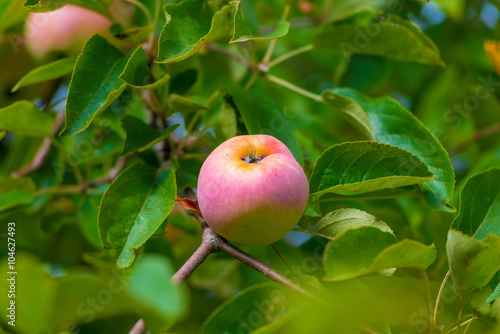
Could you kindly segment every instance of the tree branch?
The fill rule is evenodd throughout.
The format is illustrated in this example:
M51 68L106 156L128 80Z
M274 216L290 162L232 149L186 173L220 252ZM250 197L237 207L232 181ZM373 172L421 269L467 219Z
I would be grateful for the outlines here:
M477 131L470 137L452 146L448 149L448 153L451 155L461 151L469 145L473 143L481 140L486 137L493 135L500 132L500 123L497 123L485 128Z

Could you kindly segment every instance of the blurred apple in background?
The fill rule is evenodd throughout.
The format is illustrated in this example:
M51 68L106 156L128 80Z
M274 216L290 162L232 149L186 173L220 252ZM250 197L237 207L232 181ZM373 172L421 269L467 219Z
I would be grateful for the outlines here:
M200 171L197 192L200 209L208 225L228 240L241 245L250 246L261 246L270 244L282 238L298 223L308 202L309 186L305 173L286 145L274 137L266 135L245 135L231 138L220 145L206 159Z

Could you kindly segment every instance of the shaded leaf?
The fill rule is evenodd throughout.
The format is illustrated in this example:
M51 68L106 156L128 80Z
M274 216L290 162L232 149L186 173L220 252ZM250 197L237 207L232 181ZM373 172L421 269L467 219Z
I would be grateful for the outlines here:
M73 135L86 129L94 118L97 115L109 106L123 91L126 87L126 83L119 79L120 74L122 73L127 63L127 58L120 51L110 44L101 36L95 34L87 43L77 60L69 88L66 109L65 127L60 135Z
M41 111L37 106L30 102L26 101L18 101L4 108L0 109L0 130L10 131L15 133L46 137L51 136L51 132L54 120L50 115Z
M86 8L97 12L111 19L111 15L107 7L110 3L100 0L25 0L24 7L28 10L34 12L47 12L55 10L64 6L68 4L71 4Z
M473 175L465 183L460 193L460 206L459 213L453 222L451 228L462 231L464 233L470 235L479 240L484 239L489 232L500 236L500 169L496 168L492 168L484 172Z
M179 3L166 4L164 8L167 18L166 23L160 34L158 45L158 53L156 62L163 63L178 62L191 56L198 51L202 45L226 34L235 10L236 10L236 2L221 1L218 8L213 9L210 3L203 0L185 0Z
M448 231L448 240L446 245L447 255L454 287L457 294L468 293L486 286L500 268L500 237L493 234L489 234L482 240L477 240L459 231L453 230Z
M185 97L181 95L175 94L171 94L169 98L170 107L173 112L189 113L208 109L206 102L199 98L191 96L192 97Z
M249 333L279 321L293 312L297 307L296 298L289 288L271 283L262 283L247 288L235 296L226 301L213 312L205 321L200 329L200 333L219 333L222 327L228 333L239 333L237 332ZM252 314L259 313L261 321L252 321Z
M352 22L339 22L330 28L315 35L313 39L314 47L343 52L344 56L348 57L352 54L366 54L386 57L401 61L443 66L439 51L434 42L417 27L412 22L392 14L386 15L364 11L347 20Z
M32 70L22 77L16 84L12 89L11 92L14 92L23 87L33 84L47 81L62 77L71 73L72 73L76 61L76 57L71 57L69 58L65 58L43 65Z
M424 163L412 154L398 147L375 142L347 142L330 147L316 161L310 180L310 189L311 195L318 195L326 193L334 193L343 195L374 191L393 188L421 183L432 180L432 174Z
M284 113L280 105L275 101L266 95L251 91L236 90L232 92L234 103L242 117L249 134L267 134L275 137L284 143L290 150L298 162L302 165L302 155L290 121Z
M237 8L235 12L234 19L234 31L232 39L229 43L243 42L248 41L265 41L274 39L285 36L288 32L290 25L288 22L280 22L277 27L271 32L265 35L261 36L255 36L251 34L245 23L244 17L240 3L240 1L236 1Z
M26 205L32 203L34 198L34 192L36 188L34 183L31 178L24 177L20 178L16 178L0 177L0 211L3 211L19 205Z
M173 94L183 95L187 93L192 87L196 83L198 76L198 71L194 69L189 69L174 76L170 81L170 92Z
M354 90L346 88L333 90L337 93L348 97L357 102L367 114L373 127L377 141L399 147L412 153L425 163L434 176L432 181L427 182L423 185L426 199L434 208L446 211L454 211L453 207L447 203L451 197L455 183L453 170L448 154L439 141L425 125L406 109L395 99L388 96L376 98L369 98Z
M151 90L163 85L169 80L170 76L166 75L157 81L155 79L150 71L147 60L147 56L142 46L138 46L132 53L122 74L118 77L132 87L146 89Z
M173 284L171 278L175 272L173 266L167 258L163 256L155 254L147 254L139 259L133 268L128 283L126 287L127 291L135 301L140 315L145 321L148 328L154 333L163 333L172 326L174 322L186 312L188 304L184 291L180 287Z
M123 128L126 133L126 140L122 151L122 155L127 155L142 152L152 147L158 143L166 139L180 124L177 124L170 126L161 133L154 128L135 117L127 114L122 120L122 124Z
M321 95L323 100L326 104L339 112L355 127L370 140L375 140L375 134L371 123L367 115L360 105L354 101L349 98L336 93L330 90L326 90Z
M175 176L173 170L160 171L150 166L137 164L123 172L110 184L102 199L99 211L99 219L98 223L101 240L107 251L116 251L117 263L118 267L123 268L131 265L135 257L135 250L145 243L148 239L157 229L165 219L172 209L176 195Z

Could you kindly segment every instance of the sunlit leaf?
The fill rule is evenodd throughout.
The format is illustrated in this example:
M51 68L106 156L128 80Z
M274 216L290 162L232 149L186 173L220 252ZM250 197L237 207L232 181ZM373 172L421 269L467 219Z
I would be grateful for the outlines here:
M107 7L110 5L109 1L97 0L25 0L24 7L30 11L35 12L47 12L55 10L64 6L68 4L72 4L92 10L110 18L111 16Z
M14 92L21 88L26 86L59 78L72 73L76 60L75 56L69 58L65 58L43 65L32 70L22 77L12 89L11 91Z
M118 78L127 64L127 58L120 51L110 44L101 36L95 34L87 43L79 57L75 66L71 82L69 88L66 109L65 127L60 135L72 135L85 130L96 116L105 109L122 93L127 84Z
M0 109L0 130L9 131L16 133L29 135L46 137L51 136L51 132L54 120L50 115L41 111L37 106L30 102L26 101L18 101L4 108Z
M176 195L175 176L173 170L159 171L151 166L136 164L123 172L110 184L102 199L99 214L99 228L101 239L106 251L116 251L117 265L122 268L130 266L135 258L135 250L147 241L165 219L172 209Z
M33 202L34 196L34 192L36 188L34 183L32 179L26 177L20 178L14 178L0 177L0 211L6 210L16 206L29 204Z
M147 55L142 47L138 47L137 49L133 51L130 57L124 70L120 75L119 78L131 86L137 88L147 89L151 90L163 85L169 80L170 76L165 74L163 77L156 81L150 70L148 66Z
M333 146L324 152L316 162L310 180L310 191L312 195L318 195L326 193L334 193L343 195L382 190L421 183L432 180L433 175L422 161L409 152L395 146L374 142L348 142Z

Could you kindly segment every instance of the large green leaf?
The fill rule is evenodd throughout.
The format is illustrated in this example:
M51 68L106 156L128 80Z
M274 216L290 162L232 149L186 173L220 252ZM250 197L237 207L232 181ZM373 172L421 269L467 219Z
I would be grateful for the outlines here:
M168 81L170 77L169 75L165 75L160 79L156 81L149 69L148 63L147 56L141 45L133 51L130 57L124 70L120 75L119 78L128 84L133 87L151 90L163 85Z
M170 133L172 133L180 124L176 124L169 127L162 133L161 133L141 120L131 115L127 115L122 120L122 124L123 128L126 133L126 140L123 148L122 155L127 155L141 152L146 150L158 143L166 139Z
M119 78L127 63L127 58L120 51L110 44L101 36L95 34L87 43L77 60L69 88L66 109L65 127L60 135L72 135L82 131L87 128L96 115L97 115L105 109L122 93L127 84Z
M6 210L16 206L29 204L33 202L34 196L33 194L36 188L34 183L31 179L26 177L18 178L14 178L0 177L0 211Z
M426 126L401 105L396 99L388 96L376 98L369 98L354 90L348 88L334 89L334 92L348 97L358 103L367 114L373 127L377 141L399 147L412 153L425 163L434 175L434 179L423 184L427 201L435 208L447 211L454 211L453 207L447 203L453 192L455 182L453 169L448 154L439 141Z
M343 52L345 57L355 54L365 54L388 57L395 60L433 65L445 66L440 57L439 50L430 38L411 22L396 15L381 15L375 12L365 12L356 14L344 22L340 22L329 28L315 35L313 39L313 45L317 48L321 48Z
M107 7L110 5L110 1L104 0L25 0L24 7L30 11L37 12L47 12L55 10L64 6L68 4L71 4L86 8L97 12L111 19L111 15Z
M26 101L18 101L4 108L0 109L0 130L11 131L15 133L46 137L51 136L51 132L54 120L50 115L41 111L37 106L30 102Z
M489 234L482 240L477 240L472 237L455 230L448 231L448 240L446 246L448 260L455 290L458 294L467 293L486 286L493 277L500 269L500 237L493 234Z
M489 232L500 236L500 169L496 168L492 168L484 172L476 174L470 177L464 185L460 193L460 206L459 213L453 222L451 228L459 230L479 240L485 238Z
M285 36L288 32L290 25L289 23L284 21L279 23L277 27L271 32L265 35L261 36L255 36L251 34L245 23L244 16L242 10L241 1L235 1L237 8L235 12L234 19L234 31L233 36L230 42L231 43L250 41L265 41L274 39Z
M172 276L175 272L171 263L166 257L159 255L147 254L139 259L133 268L128 283L126 287L127 291L136 302L136 306L140 315L145 321L149 330L153 333L163 333L173 325L174 321L183 315L187 309L187 299L183 290L180 286L175 286L171 280Z
M195 53L206 43L226 34L238 3L234 1L230 2L226 0L218 2L210 2L202 0L185 0L179 3L166 4L164 8L167 18L166 23L160 34L158 45L158 53L156 62L163 63L178 62L191 56ZM212 7L217 5L217 9Z
M175 176L173 170L166 170L160 171L150 166L137 164L123 172L110 184L102 199L99 211L99 230L102 242L107 252L115 253L118 267L123 268L131 265L135 257L135 250L147 241L169 214L173 206L176 195L176 189Z
M376 142L347 142L330 147L316 161L310 180L310 189L311 195L318 195L326 193L334 193L343 195L382 190L421 183L432 180L433 175L422 161L412 154L398 147Z
M234 102L240 113L247 129L250 134L266 134L274 136L285 144L291 151L298 162L302 164L302 155L290 121L283 112L281 106L275 101L266 95L252 91L235 90L232 92Z
M37 83L43 82L59 78L72 73L76 61L76 57L71 57L69 58L65 58L43 65L32 70L22 77L12 89L11 91L14 92L23 87Z
M3 32L7 29L22 21L26 13L25 9L21 5L25 0L0 0L0 31Z
M331 212L325 215L315 226L314 231L330 237L336 237L340 234L349 229L354 229L366 226L376 227L377 228L384 232L393 233L389 226L384 222L377 218L363 211L352 208L343 208Z
M330 90L326 90L321 95L324 102L329 106L341 113L344 117L348 121L370 140L375 140L375 134L371 123L367 115L360 105L351 99L342 95L336 93Z
M436 251L434 244L429 246L412 240L405 240L398 242L392 232L388 232L373 226L355 226L344 231L333 240L328 243L323 254L323 263L325 270L325 275L324 280L331 281L337 281L349 279L363 275L379 272L386 274L392 274L396 268L418 268L424 270L435 261Z
M297 298L289 288L271 283L262 283L250 287L244 290L237 295L229 299L216 309L205 321L200 329L200 333L206 334L213 333L253 333L261 329L274 323L279 327L289 316L293 316L294 312L298 309ZM255 314L259 315L258 321L255 321Z

